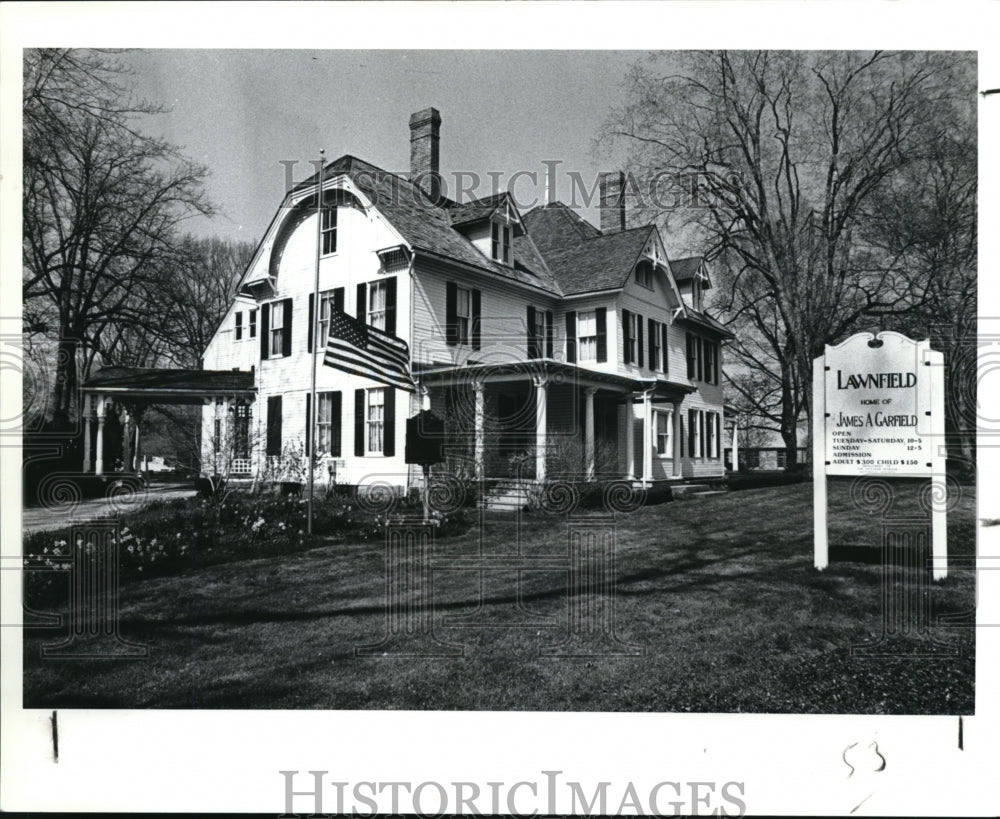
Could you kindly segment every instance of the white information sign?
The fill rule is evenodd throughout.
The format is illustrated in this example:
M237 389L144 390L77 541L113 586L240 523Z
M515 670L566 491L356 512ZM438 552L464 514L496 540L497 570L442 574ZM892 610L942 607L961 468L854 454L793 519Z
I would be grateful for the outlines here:
M924 477L936 482L934 497L946 491L944 432L944 385L943 354L930 349L929 340L914 341L899 333L885 331L876 335L861 332L838 345L825 347L825 354L814 361L813 405L813 441L815 566L824 569L828 563L826 476L877 476ZM946 537L944 503L939 503L932 510L932 533L935 580L946 576Z
M825 348L825 465L827 475L872 475L929 476L933 468L931 430L930 384L942 370L931 367L929 341L916 342L896 333L884 332L876 339L869 334L856 335L839 345Z

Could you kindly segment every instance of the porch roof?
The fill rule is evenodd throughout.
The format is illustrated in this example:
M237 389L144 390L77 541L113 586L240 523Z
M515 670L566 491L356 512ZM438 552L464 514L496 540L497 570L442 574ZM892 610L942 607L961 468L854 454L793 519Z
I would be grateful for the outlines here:
M85 393L106 395L117 398L154 403L197 404L219 397L235 398L252 401L256 393L253 372L232 370L209 370L107 367L93 375L84 382L81 389Z
M681 397L696 390L696 386L687 380L677 381L653 378L637 379L613 373L607 373L552 359L542 358L519 362L449 365L444 364L414 365L413 375L424 385L439 385L446 382L461 383L482 379L486 383L515 380L530 379L541 376L562 378L562 383L574 383L584 386L608 387L622 393L634 392L639 393L654 390L654 397L667 398Z

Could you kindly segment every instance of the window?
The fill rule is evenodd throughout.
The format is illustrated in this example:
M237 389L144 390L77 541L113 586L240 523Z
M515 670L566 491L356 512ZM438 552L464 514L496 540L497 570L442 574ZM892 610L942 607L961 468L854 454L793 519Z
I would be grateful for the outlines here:
M242 340L243 327L242 320L243 316L242 311L237 311L235 315L234 340Z
M326 392L318 394L318 408L316 433L317 437L317 453L337 456L341 454L340 442L341 434L341 392Z
M688 417L688 453L690 457L705 457L705 452L704 445L705 441L703 433L704 429L704 412L699 410L690 409Z
M566 339L566 359L568 363L586 362L591 361L602 363L607 361L607 307L598 307L588 311L567 311L565 315Z
M459 287L456 292L456 322L457 344L470 344L471 306L471 291L467 289Z
M648 324L649 348L649 368L654 371L662 372L666 372L663 343L666 333L666 328L664 323L649 319Z
M335 253L337 249L337 217L338 211L336 207L325 207L322 211L322 251L324 255Z
M252 411L250 406L243 404L237 404L234 408L233 447L233 455L235 459L248 459L250 452L250 427L252 416Z
M749 449L740 453L741 458L745 459L746 464L749 469L760 469L760 453L759 449Z
M382 454L384 450L385 395L386 388L375 388L367 390L366 439L366 454Z
M578 349L580 362L597 361L597 348L598 336L596 310L578 312Z
M511 241L511 229L508 225L495 222L491 222L491 254L493 259L508 264L510 263Z
M624 317L624 341L625 349L624 351L625 363L638 363L636 350L637 340L636 313L625 312Z
M702 422L703 421L705 441L704 453L707 457L712 458L716 457L715 446L715 421L714 419L715 413L708 412L703 414Z
M661 456L672 457L672 441L671 432L672 412L668 411L657 411L655 416L656 418L656 453Z
M330 290L319 294L319 308L316 329L317 349L321 350L325 349L326 342L329 332L329 323L334 305L334 291Z
M706 383L719 384L719 370L720 348L718 342L709 341L688 332L686 339L687 363L687 378L700 380Z
M387 290L386 281L383 280L370 283L368 287L368 297L369 301L368 312L368 325L379 330L386 331L386 294Z
M249 335L250 338L255 338L257 329L257 309L252 309L248 311Z
M646 288L653 289L653 268L651 262L644 260L637 265L635 272L635 278L637 283Z
M778 468L783 469L787 467L787 451L784 449L779 449L776 453L776 462Z
M269 356L282 356L286 354L283 344L284 336L284 309L270 309L270 333Z
M535 359L543 357L552 357L554 340L553 333L553 312L537 309L531 305L527 305L527 354L529 359Z
M469 344L475 351L481 348L480 318L482 311L482 299L480 290L460 287L454 282L446 282L446 311L445 321L446 341L449 346ZM390 291L390 301L394 294Z

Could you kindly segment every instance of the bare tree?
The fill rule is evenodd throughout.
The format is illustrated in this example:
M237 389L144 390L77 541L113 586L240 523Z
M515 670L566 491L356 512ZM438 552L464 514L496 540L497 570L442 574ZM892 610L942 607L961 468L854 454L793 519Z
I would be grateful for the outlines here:
M166 275L164 261L173 255L178 228L187 216L212 212L202 193L206 169L181 157L169 143L145 136L134 127L137 118L160 109L133 101L124 81L127 71L114 53L55 49L25 52L24 117L24 258L23 297L30 316L50 316L59 339L53 409L56 422L66 424L74 407L79 352L101 349L100 334L110 325L125 326L139 294ZM49 303L48 309L34 307L38 301Z
M824 347L861 328L886 326L913 312L926 296L927 281L901 265L885 242L880 248L865 240L866 217L875 197L892 185L902 171L932 161L945 128L968 128L975 115L974 60L967 55L917 53L801 52L701 52L654 56L634 67L627 80L625 103L608 118L603 139L626 147L632 177L656 217L681 216L694 233L693 244L709 250L723 298L715 303L738 338L731 348L736 369L758 373L774 387L760 392L759 415L775 420L785 444L789 464L796 463L798 423L803 411L810 420L812 361ZM699 198L681 213L676 210L677 179L695 180ZM744 399L754 402L754 391L741 391L738 378L733 384ZM663 188L674 188L667 201Z

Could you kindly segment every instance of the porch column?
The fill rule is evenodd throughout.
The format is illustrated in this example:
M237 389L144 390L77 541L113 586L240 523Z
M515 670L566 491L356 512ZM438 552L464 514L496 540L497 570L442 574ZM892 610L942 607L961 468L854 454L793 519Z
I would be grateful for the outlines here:
M104 428L106 407L103 396L98 396L97 401L97 421L98 425L97 429L96 444L95 475L99 476L103 474Z
M84 474L89 473L91 466L91 398L89 394L85 394L83 400L83 465L82 470Z
M536 414L536 432L535 436L536 462L535 481L543 481L546 476L547 422L547 387L548 379L544 376L535 376L533 380L535 388Z
M478 380L473 382L474 398L474 462L476 478L481 481L485 476L485 441L484 428L485 406L485 384Z
M643 434L643 476L644 484L647 485L652 479L652 450L653 442L652 419L653 415L652 410L652 390L643 392L643 415L644 419Z
M135 433L134 448L135 470L137 473L141 473L142 469L142 455L140 443L140 429L142 413L140 412L136 412L135 416Z
M132 418L132 414L127 407L122 410L124 415L123 426L122 453L123 472L131 472L132 452L132 442L129 427L130 422Z
M597 388L588 386L585 390L585 466L586 478L589 482L594 479L595 473L595 431L594 398Z
M224 431L223 404L224 400L222 396L218 396L214 399L215 403L215 409L214 426L217 431L215 434L215 441L213 449L213 471L214 475L218 475L219 471L219 460L220 454L224 459L225 455L223 448L225 438Z
M732 432L732 471L737 472L739 469L738 446L738 421L734 416Z
M630 392L627 397L625 407L626 411L625 416L626 448L626 478L629 480L635 480L636 476L635 471L634 445L634 404L635 394Z
M682 425L681 402L676 400L673 404L673 475L676 479L682 477Z

